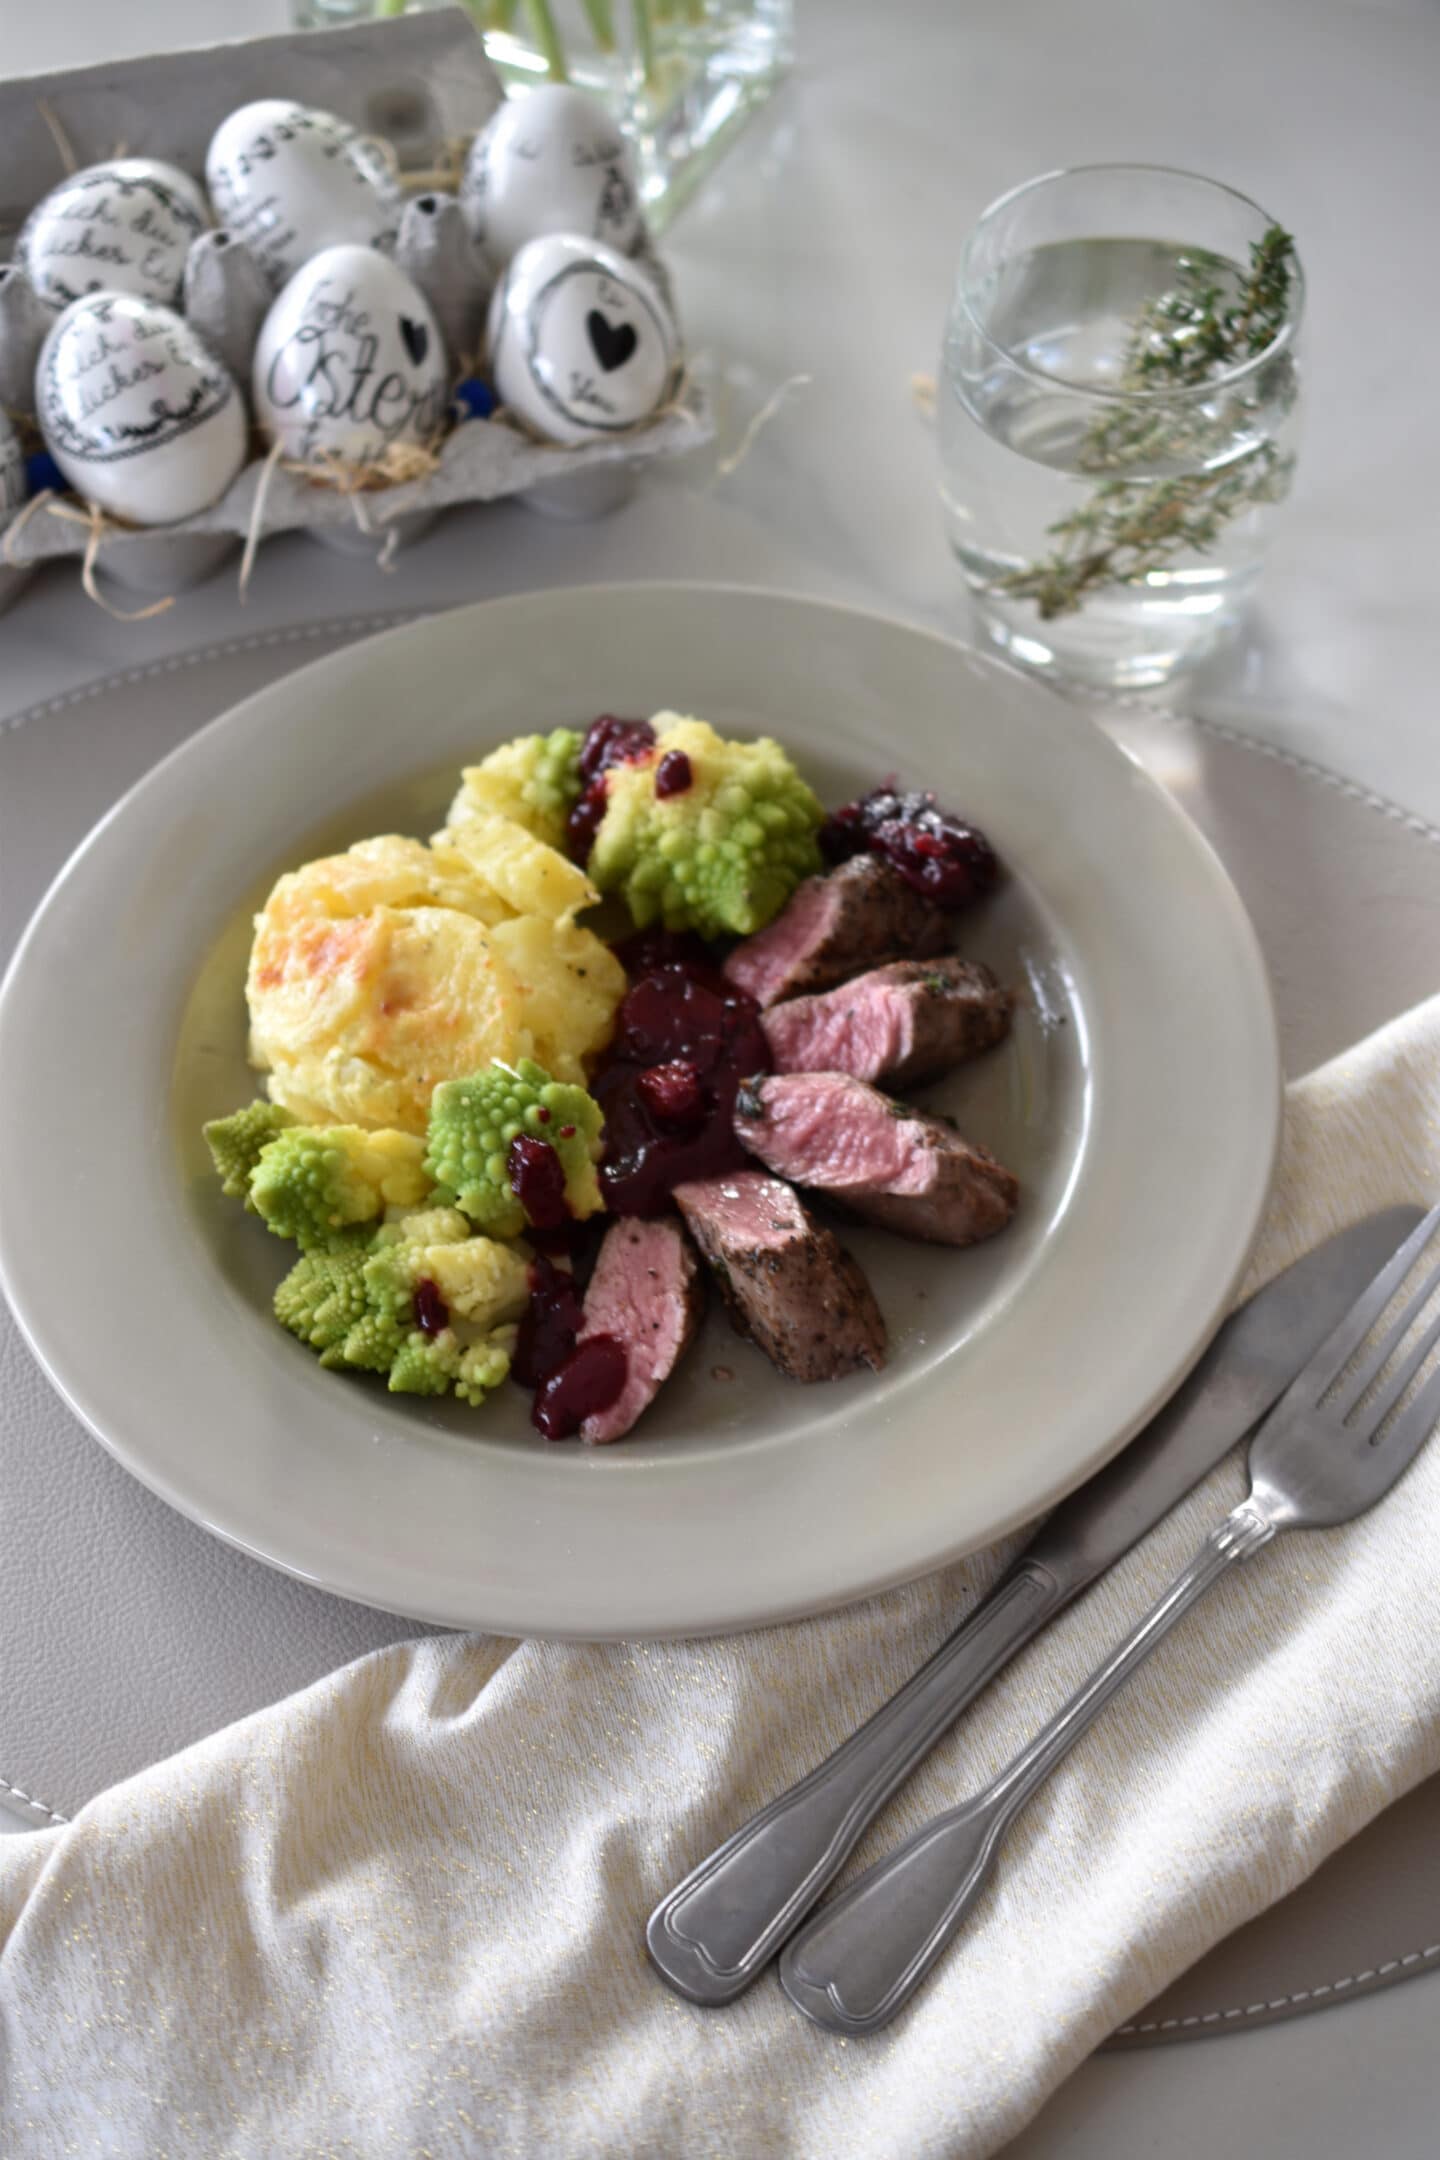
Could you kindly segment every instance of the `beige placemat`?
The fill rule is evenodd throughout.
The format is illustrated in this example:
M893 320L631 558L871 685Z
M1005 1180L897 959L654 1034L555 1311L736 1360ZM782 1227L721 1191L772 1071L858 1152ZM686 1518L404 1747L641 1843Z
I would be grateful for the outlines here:
M7 1528L8 1595L0 1605L0 1805L30 1824L70 1815L95 1791L371 1646L405 1634L405 1622L312 1593L213 1543L126 1478L78 1428L39 1377L0 1311L0 1516ZM1255 918L1276 983L1288 1070L1315 1064L1433 987L1440 944L1440 835L1360 789L1227 730L1136 708L1108 713L1109 725L1169 784L1221 850ZM217 711L319 653L401 615L251 634L118 676L0 723L0 924L8 943L62 857L132 779ZM1440 1784L1393 1809L1306 1886L1206 1958L1133 2023L1146 2029L1117 2044L1141 2045L1244 2028L1426 1970L1425 1949L1440 1940L1440 1882L1426 1860L1440 1845Z

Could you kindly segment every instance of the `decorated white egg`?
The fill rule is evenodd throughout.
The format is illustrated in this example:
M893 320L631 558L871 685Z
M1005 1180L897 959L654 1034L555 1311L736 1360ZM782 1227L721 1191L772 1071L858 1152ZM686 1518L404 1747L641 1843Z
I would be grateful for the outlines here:
M51 191L32 211L19 236L16 253L40 299L57 312L88 293L122 291L171 305L179 299L188 247L210 221L200 188L179 168L146 158L118 158L78 172Z
M416 285L391 259L363 246L337 246L321 252L293 277L273 304L261 329L254 360L253 397L260 426L293 457L309 461L331 455L355 462L377 461L391 443L420 443L433 434L444 418L449 376L444 344L430 307Z
M25 500L28 491L24 456L17 436L8 419L0 411L0 522Z
M672 391L679 357L678 333L666 303L649 273L604 245L572 236L553 235L530 243L515 256L492 302L489 324L491 374L499 399L542 436L572 445L621 432L648 418Z
M57 319L42 347L36 373L36 410L46 447L74 490L105 511L141 526L182 520L218 500L245 461L248 428L236 382L177 313L133 294L104 293L79 299Z
M277 289L317 252L344 243L381 248L393 247L402 210L398 182L377 146L336 115L283 99L252 102L231 114L213 136L206 158L207 185L218 220L250 248Z
M459 196L472 235L498 271L529 241L553 233L580 234L627 252L641 234L639 192L630 152L608 111L591 96L568 85L545 85L505 102L471 147Z

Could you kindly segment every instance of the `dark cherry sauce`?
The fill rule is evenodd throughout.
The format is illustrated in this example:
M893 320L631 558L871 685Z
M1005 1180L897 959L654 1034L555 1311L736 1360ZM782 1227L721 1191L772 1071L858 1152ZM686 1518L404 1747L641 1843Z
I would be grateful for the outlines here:
M510 1374L520 1385L533 1389L571 1353L583 1319L583 1299L575 1277L542 1254L531 1263L528 1272L530 1301L520 1321Z
M698 1069L690 1059L676 1059L641 1070L635 1085L645 1108L659 1127L666 1131L694 1132L706 1116L706 1103Z
M508 1179L512 1189L524 1209L530 1225L541 1230L557 1230L568 1222L570 1213L566 1196L564 1170L557 1152L549 1142L522 1132L511 1142L506 1159Z
M647 761L654 753L656 734L648 720L602 715L591 724L583 739L578 765L583 789L567 820L567 848L572 859L583 866L587 861L606 809L607 772L619 764Z
M940 806L931 790L900 793L887 784L834 811L819 831L819 844L828 861L836 865L866 850L886 857L910 884L945 908L967 906L990 890L999 875L999 864L985 835L954 813Z
M624 1345L609 1335L597 1335L578 1345L576 1339L583 1323L583 1297L575 1276L542 1255L529 1268L530 1302L521 1321L511 1367L512 1378L536 1392L530 1420L547 1439L558 1440L575 1434L584 1418L609 1408L622 1392L629 1372Z
M426 1335L432 1337L442 1332L449 1325L449 1309L438 1286L431 1278L423 1278L416 1284L413 1294L413 1307L417 1328Z
M570 812L566 823L566 846L571 859L583 867L588 861L599 826L604 816L606 804L606 785L603 775L587 786Z
M772 1069L756 1001L726 982L702 945L696 952L653 938L635 942L622 958L645 965L621 1004L614 1041L591 1087L605 1114L606 1142L599 1178L609 1210L618 1215L651 1216L664 1212L676 1183L741 1167L747 1159L733 1132L734 1098L744 1077Z
M660 759L655 772L655 795L663 799L688 791L693 784L693 771L690 759L683 751L671 750Z
M674 967L694 979L707 982L722 995L728 994L729 987L722 976L713 949L694 932L677 932L660 928L653 928L638 933L613 948L632 984L658 970Z
M563 1361L547 1373L536 1392L531 1421L547 1439L558 1440L574 1435L585 1418L610 1408L623 1392L628 1374L628 1359L623 1343L610 1335L598 1334L573 1347Z
M585 732L579 757L579 769L582 780L590 782L605 770L617 764L643 760L656 745L655 729L646 719L627 719L607 714L598 717Z

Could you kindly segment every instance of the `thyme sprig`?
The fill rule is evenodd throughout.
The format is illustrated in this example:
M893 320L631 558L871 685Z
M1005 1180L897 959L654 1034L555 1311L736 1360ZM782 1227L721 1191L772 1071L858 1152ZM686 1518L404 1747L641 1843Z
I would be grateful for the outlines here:
M1207 470L1267 412L1283 419L1297 395L1293 356L1285 349L1216 405L1207 400L1113 405L1096 420L1084 436L1077 462L1081 470L1106 475L1084 504L1046 528L1058 544L1051 554L995 581L994 591L1035 601L1042 620L1073 612L1099 587L1136 584L1182 557L1212 549L1227 524L1245 509L1280 501L1288 490L1295 462L1267 439ZM1193 391L1270 347L1286 322L1295 261L1294 239L1277 225L1252 246L1247 278L1238 292L1222 258L1196 249L1178 259L1176 288L1146 305L1134 326L1121 379L1122 391ZM1198 468L1155 477L1156 464ZM1147 478L1127 478L1139 468Z

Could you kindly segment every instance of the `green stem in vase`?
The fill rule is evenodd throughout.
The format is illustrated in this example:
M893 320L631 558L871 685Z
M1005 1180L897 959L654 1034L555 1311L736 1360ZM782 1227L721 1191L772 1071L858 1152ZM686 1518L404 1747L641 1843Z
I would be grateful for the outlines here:
M1295 401L1295 369L1289 351L1282 351L1220 407L1119 405L1089 427L1076 462L1082 471L1108 474L1085 503L1046 529L1059 544L1050 555L995 580L990 589L1008 597L1034 600L1043 621L1078 610L1089 594L1107 586L1139 584L1184 556L1213 548L1227 523L1247 509L1279 502L1288 490L1296 461L1267 440L1224 463L1215 462L1268 405L1282 419ZM1275 225L1252 248L1247 281L1229 306L1224 261L1201 250L1180 257L1176 289L1149 303L1136 320L1120 388L1137 391L1192 390L1265 351L1285 326L1295 259L1293 238ZM1136 468L1160 461L1192 461L1201 469L1172 477L1130 478Z
M655 58L651 0L630 0L637 59L644 84L650 88L655 83Z
M552 81L561 83L569 81L568 68L561 38L548 0L526 0L538 47L545 61L547 77Z
M581 0L596 47L602 53L611 54L617 49L614 23L609 0Z
M508 33L512 28L518 0L488 0L488 4L483 6L483 15L486 26L500 33ZM472 7L480 5L482 0L472 0Z

